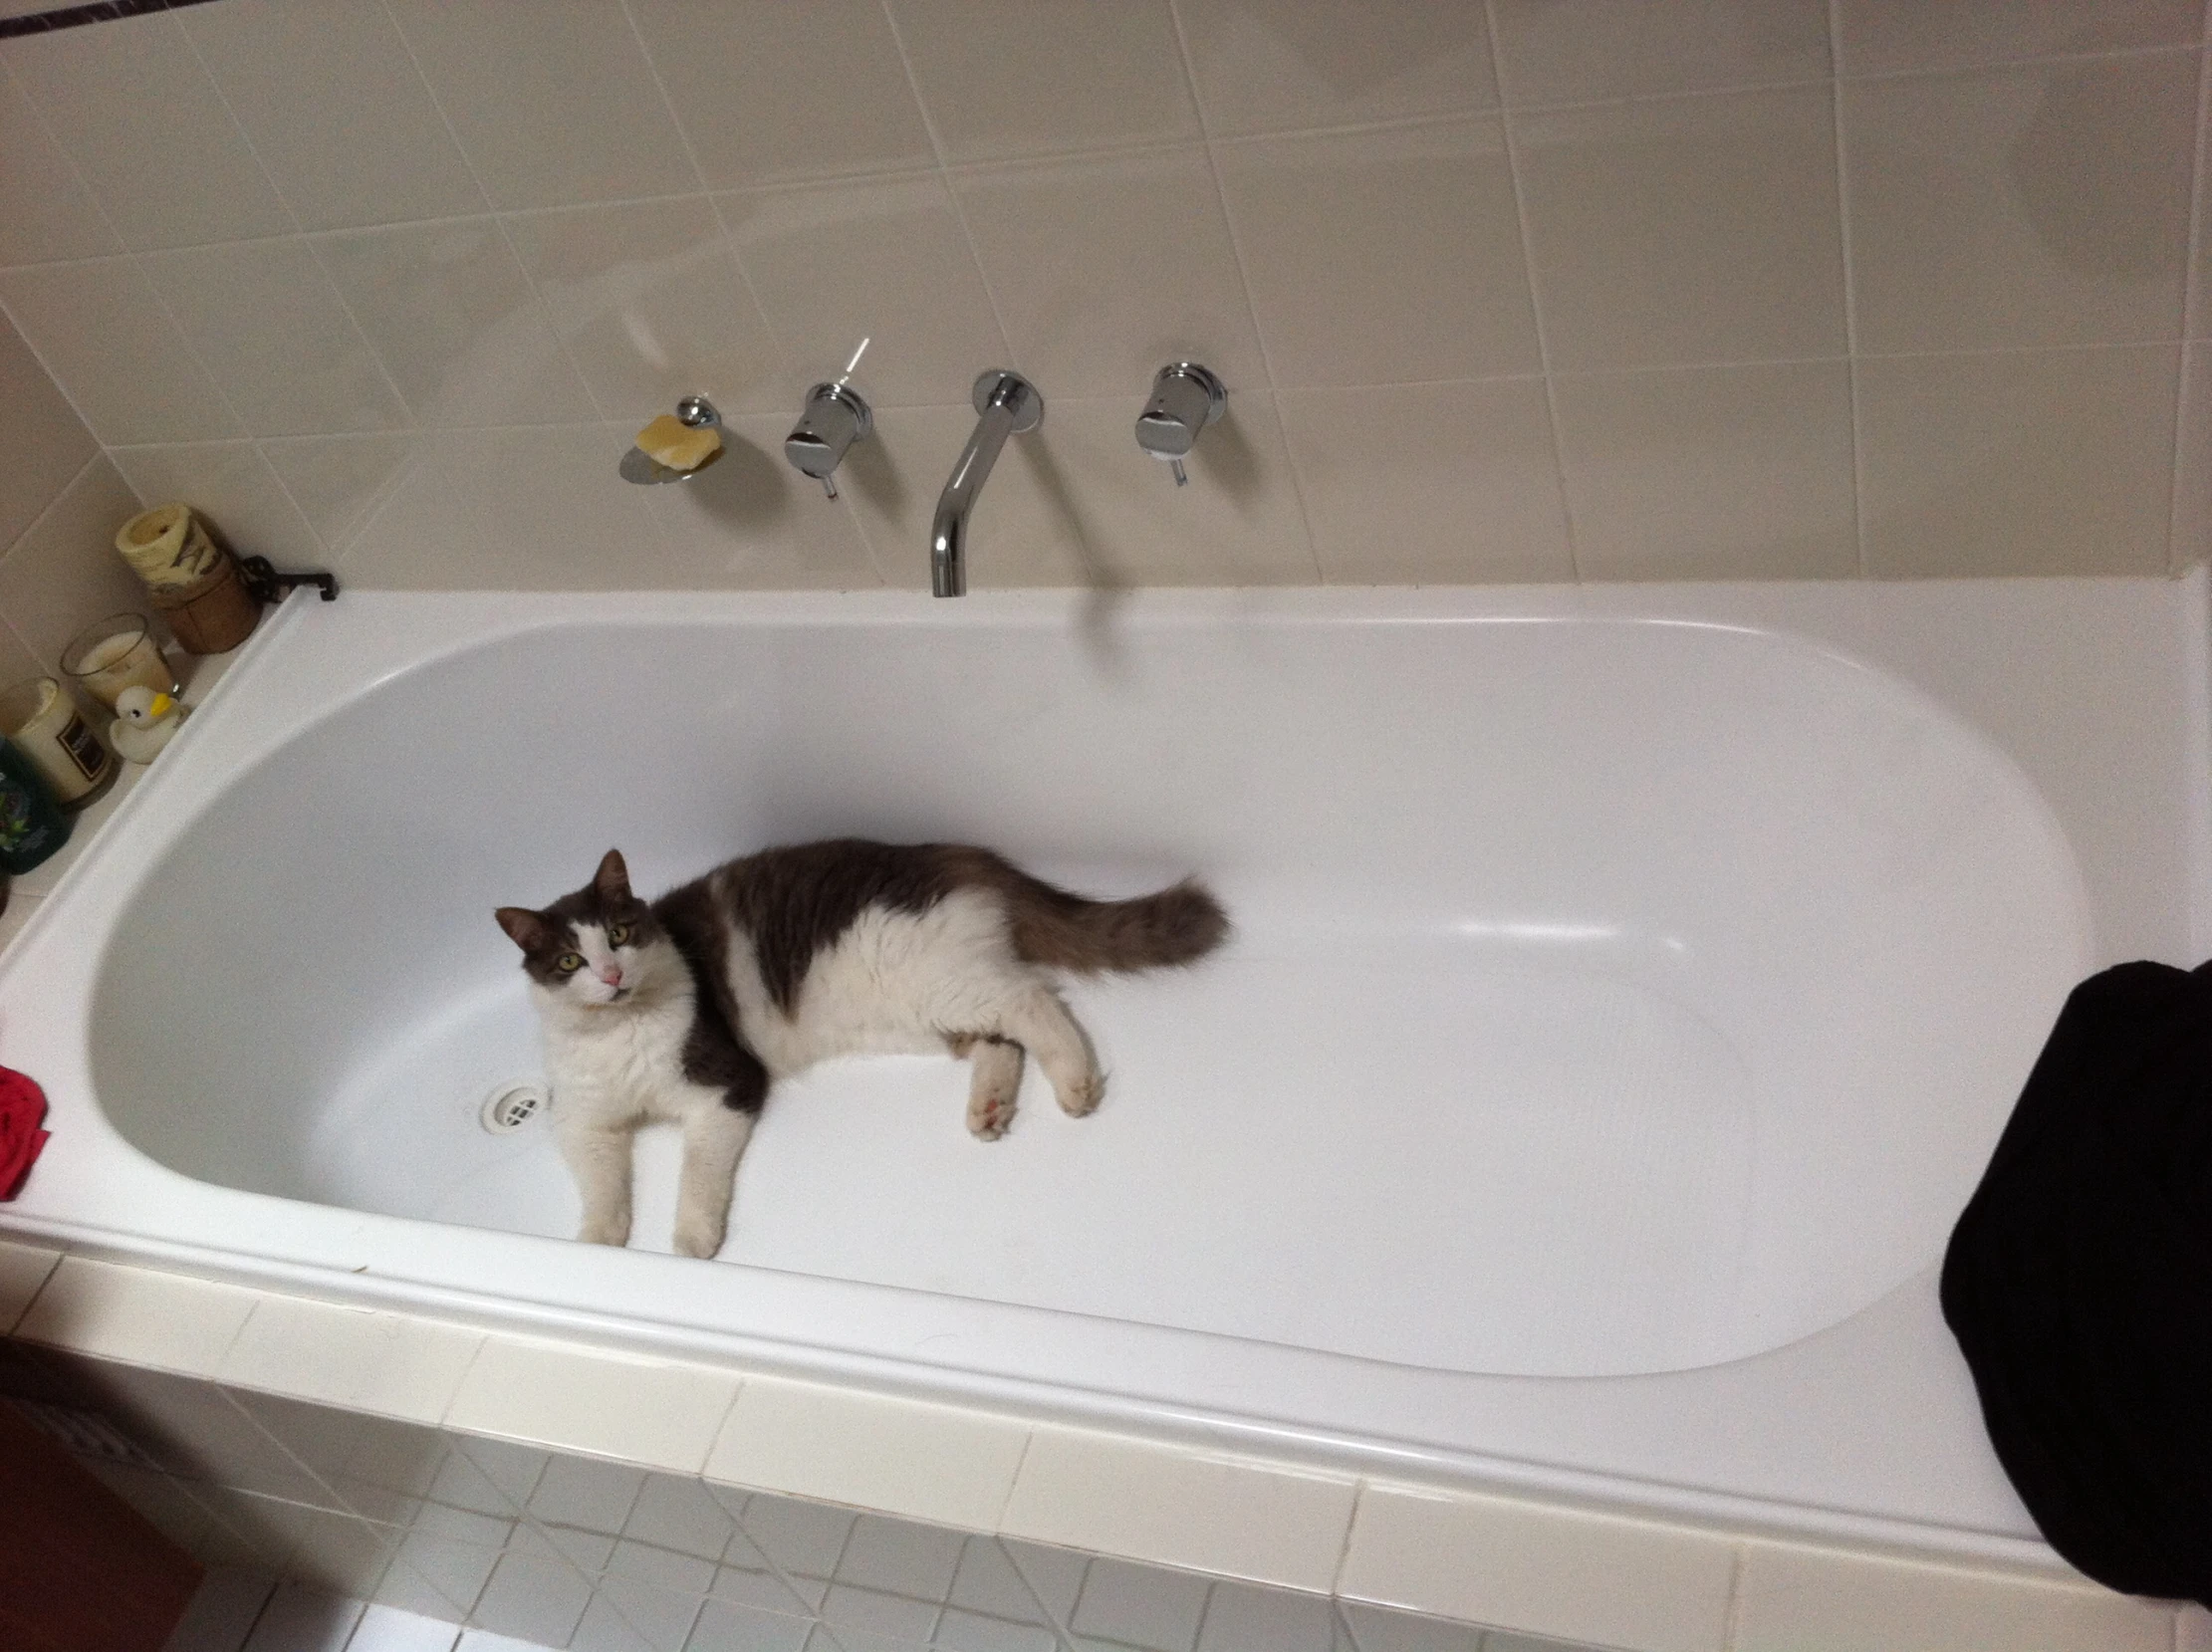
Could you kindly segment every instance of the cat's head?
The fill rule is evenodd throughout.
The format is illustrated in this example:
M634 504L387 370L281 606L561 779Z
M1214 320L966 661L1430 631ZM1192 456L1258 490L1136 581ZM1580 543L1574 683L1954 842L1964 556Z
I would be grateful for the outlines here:
M631 893L622 856L611 848L590 883L541 910L502 906L495 914L502 928L522 951L524 969L544 994L565 1005L593 1010L632 1002L664 978L672 949L647 904Z

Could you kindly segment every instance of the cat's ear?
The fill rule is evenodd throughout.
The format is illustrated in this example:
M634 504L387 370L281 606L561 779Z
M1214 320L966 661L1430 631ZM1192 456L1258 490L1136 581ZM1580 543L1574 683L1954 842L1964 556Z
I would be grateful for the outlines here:
M501 927L526 954L544 948L550 937L550 927L538 912L519 907L501 907L494 913Z
M600 864L594 879L594 890L603 902L616 903L628 901L631 897L625 862L617 849L610 849Z

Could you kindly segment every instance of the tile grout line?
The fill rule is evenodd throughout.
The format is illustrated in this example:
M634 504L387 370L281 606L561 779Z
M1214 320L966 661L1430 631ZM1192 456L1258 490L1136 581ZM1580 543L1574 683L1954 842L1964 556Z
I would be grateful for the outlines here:
M1571 583L1584 584L1573 499L1569 486L1558 389L1539 282L1520 152L1512 115L1501 111L1497 118L1504 145L1522 252L1522 269L1528 292L1544 387L1554 479L1565 537ZM1485 27L1491 40L1494 71L1500 76L1501 98L1504 90L1504 66L1497 48L1496 0L1484 0Z
M1019 359L996 291L985 268L968 215L953 182L937 121L921 89L909 52L889 0L879 0L879 8L891 35L909 91L917 109L936 163L935 172L953 210L1006 351L1011 369L1019 371Z
M950 206L1006 354L1007 369L1019 371L1020 364L996 290L985 267L967 211L953 180L936 118L924 97L909 52L889 0L878 0L878 7L897 54L908 91L921 121L934 160L933 175ZM902 583L889 575L889 565L863 526L862 537L885 588L902 590ZM1038 396L1049 404L1052 398L1039 386Z
M521 258L499 207L493 201L472 155L468 151L420 62L420 57L387 0L376 1L397 38L448 137L478 191L513 264L529 289L533 308L602 422L610 420L589 377L582 372L567 342L552 317L542 289ZM655 537L660 538L657 522L652 524Z
M1179 0L1169 0L1169 16L1187 91L1198 120L1206 169L1229 244L1238 281L1257 348L1298 516L1305 535L1309 564L1318 584L1331 583L1323 561L1300 464L1283 419L1277 372L1251 288L1248 261L1227 200L1210 121L1198 86Z
M1354 1483L1354 1492L1352 1509L1349 1513L1339 1554L1331 1575L1330 1593L1333 1600L1342 1600L1346 1573L1349 1569L1353 1535L1371 1482L1362 1475Z
M1870 578L1865 499L1865 455L1859 374L1859 340L1845 110L1845 84L1843 76L1842 0L1828 0L1828 15L1836 179L1844 330L1852 479L1851 498L1853 541L1860 580Z
M2179 336L2172 473L2169 479L2167 573L2178 577L2196 559L2183 556L2182 540L2183 479L2189 458L2187 413L2192 412L2190 328L2203 295L2200 268L2206 256L2205 195L2212 182L2208 177L2208 123L2212 123L2212 48L2200 50L2199 79L2196 107L2196 141L2191 170L2191 192ZM2206 24L2212 31L2212 0L2207 1ZM2198 524L2200 545L2207 525Z
M0 552L0 568L4 568L20 549L62 505L99 463L113 461L105 447L96 447L95 451L32 519L12 544ZM38 651L25 640L27 650L37 657Z
M88 200L119 252L102 255L103 259L128 258L135 259L106 205L52 125L45 113L14 72L4 55L0 55L0 74L5 74L39 128ZM11 326L87 431L105 454L109 443L30 337L0 301L0 313L8 313ZM18 266L14 268L32 268L44 266ZM139 269L140 280L146 279Z
M367 336L354 309L312 244L307 243L300 215L270 169L181 17L172 17L171 23L222 108L250 158L293 227L290 236L270 238L299 245L338 303L360 345L410 423L416 422L414 410L400 391L387 366ZM246 436L263 468L292 507L324 561L334 558L336 549L327 542L282 475L270 461L260 434L248 423Z

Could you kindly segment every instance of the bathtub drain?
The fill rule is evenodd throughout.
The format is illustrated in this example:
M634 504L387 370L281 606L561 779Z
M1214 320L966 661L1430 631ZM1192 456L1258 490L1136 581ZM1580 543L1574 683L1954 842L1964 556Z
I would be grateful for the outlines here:
M544 1084L528 1081L500 1083L487 1095L480 1109L480 1122L485 1130L492 1133L506 1133L519 1129L544 1109L551 1098Z

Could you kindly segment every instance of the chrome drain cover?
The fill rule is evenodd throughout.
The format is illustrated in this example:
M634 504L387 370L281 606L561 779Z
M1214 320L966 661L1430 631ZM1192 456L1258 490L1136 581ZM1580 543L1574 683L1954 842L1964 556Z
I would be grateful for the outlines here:
M498 1134L507 1133L520 1129L550 1105L550 1092L542 1082L526 1081L505 1082L498 1085L485 1097L480 1109L480 1123L487 1132Z

